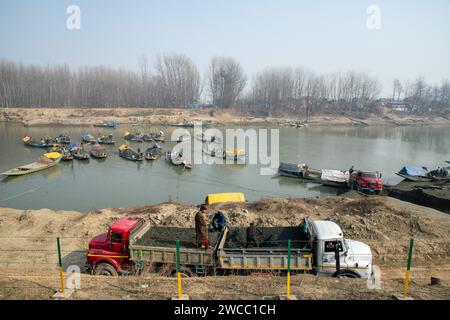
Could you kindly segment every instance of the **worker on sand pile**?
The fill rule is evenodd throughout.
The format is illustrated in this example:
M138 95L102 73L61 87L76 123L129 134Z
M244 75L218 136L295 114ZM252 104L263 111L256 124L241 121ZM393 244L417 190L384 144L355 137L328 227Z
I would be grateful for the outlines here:
M196 237L197 247L200 248L204 245L205 245L205 250L208 249L209 244L208 239L208 223L205 215L206 207L203 205L201 205L199 210L195 216L195 221Z
M211 225L214 230L217 231L221 232L223 230L227 223L227 220L225 215L222 211L218 211L213 217L211 221Z
M257 235L258 233L261 237L263 234L263 233L260 229L255 226L253 222L252 222L246 231L247 235L247 241L246 246L247 248L252 247L259 247L259 243L257 241Z

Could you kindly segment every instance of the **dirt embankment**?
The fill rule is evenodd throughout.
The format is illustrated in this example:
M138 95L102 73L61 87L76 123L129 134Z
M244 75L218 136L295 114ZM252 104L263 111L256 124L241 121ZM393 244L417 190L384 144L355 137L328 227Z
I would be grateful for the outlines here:
M211 215L219 208L226 213L230 226L246 226L253 221L259 226L297 226L305 215L313 219L330 219L341 226L346 237L365 242L371 246L375 264L381 267L383 286L381 290L369 290L364 281L320 278L307 275L293 277L293 293L305 298L342 299L390 299L393 293L401 292L402 282L409 238L415 238L411 292L416 299L450 299L449 263L450 259L450 216L438 211L387 197L356 197L300 198L272 198L250 203L217 205L209 207L207 214ZM131 208L105 209L92 212L86 214L66 211L0 209L0 234L2 275L0 275L0 299L11 298L31 298L46 299L58 287L56 243L56 237L61 237L61 244L64 268L74 264L83 266L88 242L95 235L105 231L110 223L121 216L133 214L144 214L156 225L180 227L193 227L196 207L169 203L164 204ZM176 283L173 279L151 274L140 277L123 277L108 279L87 275L82 276L82 289L76 293L75 298L86 299L164 299L176 293ZM233 298L237 299L258 298L265 294L283 294L283 277L263 277L247 276L243 277L215 277L186 279L185 290L192 297L200 299L220 299ZM428 286L430 275L442 278L442 286Z
M394 186L390 186L386 188L387 194L392 197L429 207L449 213L450 213L450 180L445 181L423 182L404 181Z
M27 126L50 125L91 125L110 120L114 120L124 124L146 125L150 124L165 125L178 125L190 123L196 121L201 121L205 124L232 124L236 125L243 124L269 124L292 126L306 125L311 126L328 126L332 124L336 126L363 126L386 125L395 125L399 126L412 125L450 124L450 120L443 117L420 117L412 115L400 115L393 113L387 113L381 116L369 116L363 119L338 115L320 116L314 116L307 119L301 116L271 116L260 112L255 114L240 112L233 110L203 109L150 108L99 108L95 109L67 108L7 108L0 111L0 121L21 123Z

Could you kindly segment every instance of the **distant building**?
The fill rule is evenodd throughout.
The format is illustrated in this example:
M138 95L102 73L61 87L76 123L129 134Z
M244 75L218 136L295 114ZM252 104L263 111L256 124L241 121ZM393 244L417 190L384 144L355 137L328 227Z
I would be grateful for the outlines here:
M396 112L405 113L409 113L414 110L414 106L410 102L405 100L399 101L391 99L383 98L380 101L382 106L387 108L392 111Z

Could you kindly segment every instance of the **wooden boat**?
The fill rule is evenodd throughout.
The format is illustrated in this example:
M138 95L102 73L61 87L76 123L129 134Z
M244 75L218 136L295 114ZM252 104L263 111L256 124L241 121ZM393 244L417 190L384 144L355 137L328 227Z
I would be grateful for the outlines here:
M91 148L90 153L91 157L98 159L104 159L108 157L108 154L107 154L102 146L98 144L96 144Z
M420 182L424 182L431 181L431 177L428 177L428 175L429 171L427 167L423 166L419 166L415 167L404 166L399 172L395 173L399 176L407 180L407 181Z
M54 166L59 163L62 157L61 153L54 152L50 152L52 153L47 153L40 157L36 162L26 165L18 167L2 173L2 175L11 176L16 176L28 174L43 170Z
M145 155L146 160L156 160L165 153L164 152L162 148L162 147L156 144L151 147L150 147L146 149L144 157Z
M126 131L124 134L124 139L128 141L137 142L141 142L143 141L141 135L139 134L131 134L130 132Z
M153 136L153 140L157 142L164 142L165 140L165 135L163 131L161 131L157 134L154 134Z
M231 149L227 149L224 154L224 159L233 159L236 161L245 157L245 151L241 149L237 148L229 148Z
M151 134L143 134L142 137L143 141L148 142L152 142L153 140L153 135Z
M119 156L125 159L132 161L143 161L143 154L139 152L137 152L127 146L127 145L124 144L119 147Z
M56 143L55 139L51 138L42 138L38 141L32 140L33 139L29 136L24 136L22 139L23 143L27 146L41 148L47 148L52 146Z
M61 134L55 139L58 144L69 144L71 143L71 139L69 135L63 134Z
M82 136L82 140L86 143L91 143L96 142L96 140L94 136L88 133L84 133Z
M50 150L53 152L57 152L61 154L62 155L61 160L62 161L70 161L74 159L68 147L67 147L63 145L56 145Z
M281 163L278 170L278 174L283 176L299 178L302 179L316 182L321 184L321 170L313 169L309 168L305 163L294 164L290 163Z
M331 187L348 189L349 188L349 184L348 184L350 176L350 172L349 171L345 171L333 169L322 169L321 172L321 177L320 177L322 185Z
M85 151L83 146L71 146L70 149L70 151L74 159L79 160L87 160L90 158L89 153Z
M184 166L184 168L189 169L193 168L192 167L191 162L187 159L184 157L183 150L182 150L178 152L171 151L167 151L166 154L166 160L176 166Z
M67 149L63 149L62 153L62 157L61 160L64 161L72 161L74 158L71 152Z
M111 134L107 136L101 135L97 140L97 142L100 144L106 144L110 145L115 144L115 142L112 135Z
M207 146L202 149L202 153L203 153L212 157L216 157L223 158L224 154L223 149L219 147L215 147L211 148L208 146Z
M115 128L118 124L118 122L114 121L106 121L106 122L99 124L95 124L92 126L96 127L113 128Z
M205 143L222 143L222 141L221 137L215 135L211 136L207 137L209 136L204 135L204 133L194 136L197 137L195 138Z
M171 126L180 127L193 128L194 126L194 122L188 122L184 123L180 123L174 124Z
M182 135L177 138L177 141L178 143L188 141L191 139L190 135L186 134L184 135Z
M417 182L427 182L432 181L432 178L430 178L422 176L414 176L401 173L397 172L398 173L394 173L408 181Z

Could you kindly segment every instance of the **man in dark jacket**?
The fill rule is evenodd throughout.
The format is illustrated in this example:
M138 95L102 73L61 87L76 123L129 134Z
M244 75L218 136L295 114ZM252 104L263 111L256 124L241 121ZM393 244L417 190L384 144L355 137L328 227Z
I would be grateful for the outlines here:
M225 215L222 211L218 211L213 217L211 221L211 225L214 230L217 231L221 232L223 230L227 223L227 220Z
M204 245L205 245L205 250L207 250L209 245L208 238L208 228L207 224L208 224L205 214L206 208L204 205L201 205L200 209L195 216L195 221L196 237L197 247L200 248Z
M258 233L261 237L263 234L263 233L260 229L255 226L253 222L252 222L246 231L247 233L247 241L246 246L247 248L252 247L259 247L259 244L257 240Z

